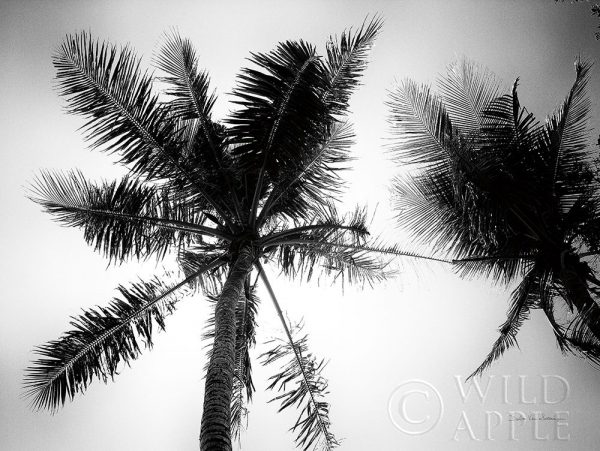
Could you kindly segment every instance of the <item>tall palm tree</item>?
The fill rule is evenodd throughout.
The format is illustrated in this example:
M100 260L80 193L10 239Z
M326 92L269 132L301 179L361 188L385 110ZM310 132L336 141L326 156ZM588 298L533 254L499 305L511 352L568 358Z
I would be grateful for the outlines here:
M600 285L591 259L600 252L600 198L598 170L593 160L597 158L597 149L591 148L587 125L590 104L585 92L591 63L578 61L575 65L575 82L563 103L542 125L521 105L517 93L518 79L514 82L511 93L500 95L497 81L492 74L467 60L450 65L447 76L440 81L441 95L433 94L428 86L420 86L409 80L399 86L390 96L391 119L400 138L395 148L403 161L419 165L422 169L410 180L398 179L395 184L398 212L403 224L412 229L414 236L432 245L439 252L451 254L463 275L483 274L497 281L520 281L512 294L507 320L500 326L500 335L488 356L472 375L480 374L508 348L516 343L516 334L532 308L542 308L549 321L561 350L581 353L595 362L600 362L600 310L597 303ZM561 302L572 312L567 315L557 315Z
M86 311L72 322L74 329L37 349L41 357L27 369L26 386L34 407L55 409L85 390L93 379L111 379L121 366L138 357L143 348L151 348L154 329L164 329L165 317L175 309L180 293L201 288L215 301L210 358L207 370L200 442L201 450L231 450L231 430L237 430L253 388L248 350L254 343L257 302L251 275L255 269L272 297L288 338L262 357L267 364L287 356L292 359L272 381L272 388L281 391L282 408L297 404L302 410L295 427L298 444L306 448L319 445L331 450L337 443L329 429L328 404L321 399L326 386L317 358L306 352L306 338L295 338L283 315L261 264L272 261L288 276L310 279L317 269L350 282L374 282L385 276L381 259L370 256L373 251L392 251L369 242L364 210L339 215L334 204L341 187L340 170L346 167L353 135L345 117L350 96L366 66L368 52L381 27L381 19L375 18L355 31L347 31L327 42L327 57L320 57L313 46L303 41L286 41L270 52L251 54L252 68L242 69L234 94L236 108L223 123L212 118L215 95L210 91L208 75L198 69L198 59L190 43L175 33L168 36L154 63L165 74L157 80L166 88L166 99L152 92L153 76L140 70L140 61L128 47L120 48L94 40L86 33L68 36L53 58L61 94L67 98L70 112L86 117L85 131L93 146L118 155L130 174L120 180L91 183L80 172L42 173L33 187L32 198L63 224L82 228L86 242L113 261L176 254L185 278L170 285L159 277L119 287L120 296L107 306ZM285 383L293 379L299 382L292 388Z

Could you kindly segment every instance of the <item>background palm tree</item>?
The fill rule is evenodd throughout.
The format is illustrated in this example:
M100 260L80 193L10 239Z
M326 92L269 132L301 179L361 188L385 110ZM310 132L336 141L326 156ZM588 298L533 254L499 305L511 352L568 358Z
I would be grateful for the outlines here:
M440 80L441 96L433 94L429 88L407 80L390 95L391 120L399 136L395 149L401 160L423 166L421 171L409 180L398 179L395 184L399 220L419 239L432 245L435 252L451 254L463 275L483 274L504 282L520 280L512 295L508 317L500 328L500 335L488 356L472 375L480 374L509 347L515 344L518 330L533 308L542 308L551 325L561 351L579 352L597 363L600 357L600 310L597 303L599 283L591 260L600 250L600 202L598 171L594 161L598 154L591 146L586 121L590 106L586 91L590 62L575 62L576 80L562 105L541 125L519 103L516 80L510 93L501 95L493 75L466 60L451 65L445 78ZM558 299L576 314L556 315Z
M34 407L54 409L87 387L92 379L111 379L123 364L137 358L143 347L151 347L154 328L164 329L164 318L174 310L181 292L203 289L216 303L210 336L214 337L207 371L200 449L231 449L230 430L239 430L245 403L253 392L249 348L255 343L256 281L250 278L254 268L265 284L281 319L288 340L263 356L266 364L287 357L292 359L272 380L271 388L281 390L282 409L296 404L302 409L295 426L298 444L306 449L318 445L331 450L337 443L329 429L328 404L321 399L327 386L317 359L306 351L306 337L295 338L283 316L261 262L274 262L289 276L310 279L318 266L325 273L349 282L373 282L385 277L382 260L371 257L372 251L397 252L368 242L365 210L341 216L333 204L342 184L338 172L346 166L353 133L345 119L349 98L365 68L368 51L382 25L377 17L356 30L328 40L326 58L318 56L314 47L302 41L286 41L269 53L251 54L254 67L242 70L234 95L237 108L223 124L213 120L211 113L216 97L210 92L208 75L198 69L197 58L190 43L176 34L169 35L154 62L165 75L156 80L165 86L166 99L152 93L153 76L140 70L140 61L131 50L95 41L86 33L67 37L53 59L61 92L69 101L69 112L85 116L87 137L94 147L117 153L130 174L119 181L91 183L79 172L42 173L34 185L31 197L63 224L82 228L87 242L115 263L132 258L163 257L174 250L185 278L169 286L159 277L119 287L120 296L105 307L90 310L71 321L75 329L37 349L41 357L27 370L26 386Z

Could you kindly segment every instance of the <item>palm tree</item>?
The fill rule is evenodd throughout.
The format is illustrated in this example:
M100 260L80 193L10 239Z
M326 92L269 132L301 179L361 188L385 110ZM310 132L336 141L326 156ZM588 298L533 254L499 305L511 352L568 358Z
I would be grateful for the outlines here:
M279 391L282 408L295 404L302 409L295 428L298 444L306 449L318 445L331 450L337 443L329 427L328 404L321 399L326 387L318 359L306 350L306 337L296 337L284 318L262 265L272 261L287 276L309 279L322 267L322 272L349 282L374 282L386 276L381 258L371 257L372 251L395 252L368 241L365 210L341 216L334 205L341 186L339 171L347 166L353 134L345 119L350 96L366 66L368 52L381 27L381 19L376 18L327 42L327 57L318 56L314 47L304 41L286 41L270 52L251 54L252 67L242 70L234 94L236 108L222 124L211 117L216 95L210 92L208 75L198 69L198 60L190 42L175 33L166 36L165 43L153 62L165 74L156 81L166 87L166 99L152 92L153 76L140 70L140 61L128 47L120 48L94 40L86 33L68 36L53 58L61 94L68 99L69 112L85 116L87 137L93 146L118 155L130 174L118 181L88 182L80 172L42 173L33 186L31 197L63 224L83 229L85 241L114 263L133 258L163 257L176 253L184 278L170 285L160 277L119 287L120 296L107 306L89 310L73 320L73 330L37 349L41 357L28 368L25 381L34 408L55 409L85 390L94 378L105 381L152 344L153 330L164 329L165 316L173 312L181 295L201 288L215 302L210 357L207 369L200 443L201 450L231 450L231 430L238 431L245 405L254 391L248 349L255 343L256 279L251 278L254 269L267 288L284 326L287 341L263 356L265 363L292 358L272 380L271 388Z
M467 61L451 64L447 76L440 81L441 95L433 94L429 88L408 80L390 94L391 118L400 138L395 148L403 161L423 166L411 180L398 179L395 184L399 217L418 239L431 244L438 252L451 254L462 275L487 275L498 281L520 281L512 294L507 320L500 326L500 335L488 356L472 375L480 374L508 348L516 343L516 334L532 308L542 308L549 321L561 350L582 354L595 362L600 362L600 310L597 303L600 284L590 259L600 252L600 199L598 171L593 160L598 154L589 147L587 120L590 104L585 91L591 64L577 60L575 81L563 104L541 125L519 103L516 80L509 94L500 95L498 85L491 73ZM565 303L571 313L566 315L555 314Z

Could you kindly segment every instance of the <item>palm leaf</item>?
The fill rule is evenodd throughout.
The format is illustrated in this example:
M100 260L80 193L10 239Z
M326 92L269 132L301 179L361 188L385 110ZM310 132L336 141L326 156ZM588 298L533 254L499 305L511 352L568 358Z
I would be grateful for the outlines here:
M31 398L33 407L40 409L55 409L64 404L67 398L72 399L76 393L85 391L92 380L96 378L105 382L116 375L122 362L128 364L140 355L142 348L151 348L154 324L164 331L164 318L172 313L178 299L172 295L189 281L191 277L169 288L165 287L159 278L155 278L147 282L141 281L133 284L128 288L120 286L121 299L116 298L106 307L99 307L86 311L71 322L74 329L61 337L37 348L35 352L42 356L27 369L25 377L26 395Z
M280 372L268 378L271 382L267 389L276 390L281 393L269 402L280 401L280 412L285 409L294 406L301 410L291 431L296 433L296 444L304 450L312 449L331 450L340 445L330 429L331 425L329 418L329 404L324 400L327 393L328 383L321 373L326 364L324 360L319 360L312 354L308 352L307 335L300 338L294 338L301 332L302 323L293 328L286 323L281 309L271 285L261 265L257 263L257 268L271 298L285 332L287 339L272 339L266 344L273 344L273 348L259 356L262 360L263 365L267 365L284 360L280 365Z
M390 100L386 103L390 109L390 120L393 126L393 132L398 138L398 143L393 149L402 163L411 164L424 164L432 170L440 168L447 170L448 161L453 149L458 144L454 142L452 123L441 98L432 93L430 87L424 85L420 86L410 80L406 80L390 93Z
M238 86L234 92L241 108L233 113L229 120L232 126L230 130L231 143L235 145L234 154L238 156L241 167L254 176L251 185L251 217L255 216L260 198L264 195L265 183L279 178L279 173L285 171L287 162L293 161L296 156L316 146L323 140L325 128L330 121L327 109L322 97L325 86L324 69L317 56L313 47L301 41L297 42L288 41L279 45L276 50L268 54L253 54L251 60L259 69L245 69L239 77Z
M168 75L160 78L170 86L165 93L171 97L169 105L171 111L175 116L187 120L199 118L204 137L207 141L211 141L213 132L212 127L211 114L216 98L215 94L209 94L209 79L207 73L199 71L197 55L190 41L181 37L177 32L165 35L164 43L159 53L154 58L155 65Z
M366 68L368 54L383 25L383 19L374 16L368 23L365 21L359 29L354 32L350 29L342 33L339 39L331 37L327 43L327 69L329 81L329 87L324 98L334 114L344 114L347 110L350 96L353 90L358 86L360 77Z
M310 218L303 223L299 223L294 227L286 228L280 231L274 230L266 234L261 240L261 244L265 246L272 246L276 245L280 242L292 239L307 239L311 240L318 239L322 241L326 241L328 237L334 236L343 235L354 242L359 242L369 234L367 228L366 222L367 218L367 212L365 208L356 207L352 213L341 216L333 204L329 204L321 203L319 210L313 210Z
M86 180L80 172L71 171L63 174L58 173L42 172L32 187L32 199L41 205L61 223L69 226L83 228L85 241L112 260L122 261L131 256L142 258L156 253L160 259L171 246L181 245L208 236L228 239L226 233L201 225L205 221L203 213L184 201L170 200L167 193L127 177L119 181L103 182L97 185Z
M288 244L279 244L277 254L277 260L282 269L283 274L291 278L309 280L317 274L332 278L333 281L340 281L343 287L344 282L352 284L367 284L372 285L393 276L394 271L387 268L389 264L381 259L372 257L374 247L368 246L336 244L335 242L298 241L292 241Z
M511 305L506 320L499 329L500 335L494 344L491 351L483 362L467 379L480 375L497 359L504 354L507 349L517 344L516 336L524 321L528 319L530 310L538 305L539 298L532 293L537 280L539 281L536 267L526 275L512 294Z
M483 113L493 99L498 96L498 83L491 72L466 59L462 59L448 66L447 75L439 80L443 100L447 110L456 126L464 133L478 132L483 122Z
M176 123L168 110L158 105L158 97L151 92L152 79L148 74L139 72L140 61L128 47L119 50L114 46L95 41L85 32L78 35L67 36L53 60L57 73L56 77L61 94L68 98L68 111L89 118L84 127L87 131L87 138L92 141L94 147L102 146L108 151L121 153L121 163L128 164L133 171L151 178L182 179L188 189L194 188L196 196L203 198L228 222L221 206L206 191L201 177L202 168L185 166L185 162L181 160L181 150L176 141L177 135Z
M588 141L587 117L590 110L590 102L586 95L586 90L591 62L582 62L578 60L575 64L576 79L567 97L561 106L546 122L547 144L548 160L552 162L554 176L552 189L559 196L563 211L568 211L577 199L587 187L586 179L581 177L581 173L586 169L589 158L586 148Z
M168 108L173 115L186 121L191 121L193 125L200 132L194 136L202 138L194 140L195 160L191 164L209 171L212 178L223 179L232 198L238 219L241 219L240 206L237 199L237 194L232 187L230 169L231 159L224 141L224 134L220 126L212 121L211 116L216 98L215 93L209 94L209 79L207 73L199 71L197 55L190 41L182 38L177 32L165 35L165 43L155 58L156 66L168 75L160 79L170 86L165 93L171 97Z
M275 345L272 349L261 355L264 365L272 364L280 360L288 360L281 367L281 372L269 378L271 382L267 389L283 392L269 401L280 401L279 411L295 406L300 409L300 413L291 431L297 433L296 444L304 450L313 449L331 450L338 446L338 442L330 431L329 410L329 404L323 400L327 393L328 383L321 373L325 366L325 360L320 360L308 351L308 335L289 341L274 338L266 343ZM301 329L301 325L291 331L295 336Z
M159 108L157 96L151 92L152 79L148 74L142 74L139 69L140 61L129 48L125 47L119 51L115 46L95 41L86 33L67 36L53 60L57 73L56 77L61 94L69 99L68 112L82 115L88 118L85 127L94 146L105 146L108 150L121 152L126 163L138 162L137 169L152 173L156 171L159 164L156 157L157 150L165 155L172 150L165 147L169 142L173 131L171 122L166 120L165 111Z
M228 261L227 250L227 246L219 243L215 244L204 243L195 245L185 248L180 248L177 257L178 263L181 270L187 278L190 278L189 285L195 290L201 290L204 294L208 296L221 290L227 273L227 265ZM198 276L193 278L194 273Z
M290 165L291 167L276 181L262 209L257 223L262 224L267 217L281 215L298 220L302 218L307 219L313 210L319 206L324 198L336 198L345 184L339 175L340 171L346 169L345 165L349 160L348 151L353 142L354 135L350 124L335 121L332 126L326 138L321 144L297 156Z

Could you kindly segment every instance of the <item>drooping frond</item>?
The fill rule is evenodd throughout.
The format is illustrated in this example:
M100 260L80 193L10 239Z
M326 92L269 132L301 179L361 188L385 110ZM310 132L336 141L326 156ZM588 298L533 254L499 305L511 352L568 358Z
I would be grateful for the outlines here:
M394 134L399 138L393 149L400 162L410 164L424 164L432 168L445 167L453 149L457 146L453 138L453 127L445 106L440 98L431 92L430 87L424 85L420 86L411 80L406 80L390 93L390 100L386 103L390 109L390 121L392 125Z
M54 410L64 404L67 398L72 400L76 393L85 391L94 378L106 381L116 375L122 363L128 364L139 356L143 348L152 348L152 336L155 325L164 330L164 318L173 312L178 299L174 295L176 291L184 286L194 275L168 289L157 277L147 282L142 281L132 284L129 288L119 287L121 298L116 298L106 307L99 307L86 311L71 322L74 329L68 332L58 339L36 348L36 353L42 356L26 370L25 381L26 396L31 397L33 408Z
M588 312L579 312L578 314L564 331L564 338L567 344L566 348L572 353L576 355L582 356L600 368L600 342L596 336L589 327L589 320L586 316Z
M247 281L245 285L244 294L244 298L238 303L236 311L236 347L235 364L231 413L232 435L239 438L241 432L244 426L243 422L246 417L248 408L244 407L251 401L253 392L255 390L252 378L252 368L249 350L256 345L256 328L257 326L256 317L258 309L259 299L256 293L256 284L252 285Z
M142 258L156 253L160 259L171 246L176 246L196 240L202 240L202 236L218 237L227 240L227 234L202 225L205 220L203 213L184 201L171 200L167 193L128 177L116 181L94 184L86 180L80 172L61 173L42 172L32 186L32 199L41 205L63 225L83 228L85 241L112 260L121 262L131 256Z
M250 356L250 349L256 345L256 317L260 301L256 293L256 283L251 284L248 277L245 282L243 295L236 304L236 336L233 383L231 402L231 428L232 436L239 438L248 414L247 404L251 402L255 389L252 377L252 366ZM215 324L214 309L219 297L209 293L207 297L213 310L206 323L206 329L202 336L207 342L207 369L212 353L212 347L215 337Z
M295 328L291 328L286 321L276 296L263 268L260 263L256 263L259 274L264 283L282 324L287 339L273 339L268 342L274 344L273 348L260 356L263 360L263 365L271 364L282 359L288 359L287 363L282 363L280 372L269 378L271 382L268 388L283 393L273 398L270 402L281 400L279 411L295 406L301 409L298 417L291 431L297 432L296 443L306 451L310 448L317 449L330 450L340 445L330 430L329 411L329 404L323 400L327 392L327 380L320 374L325 365L324 360L319 361L315 356L308 352L307 341L307 336L300 338L293 338L303 329L301 324ZM294 387L287 387L292 383Z
M359 29L354 32L350 29L342 33L339 39L331 37L327 43L327 60L326 64L329 81L329 86L325 95L326 102L334 114L341 115L346 113L351 93L359 85L359 80L367 65L367 57L372 46L383 25L383 20L379 17L373 17L368 23L365 21Z
M553 329L558 346L563 354L570 353L576 356L585 358L596 366L600 366L600 343L590 328L589 325L592 319L585 311L574 314L570 312L565 325L565 318L556 319L554 308L555 301L549 296L542 305L547 318Z
M447 110L450 115L455 126L465 133L478 132L483 122L483 113L493 99L498 96L498 83L491 72L466 59L449 64L446 76L439 79L442 97Z
M303 449L328 450L335 448L340 445L330 430L331 424L329 418L329 404L324 399L328 392L328 382L321 374L326 365L325 360L320 360L308 350L308 336L297 337L302 329L302 324L291 329L292 341L277 338L268 341L267 344L272 344L273 348L260 356L263 360L263 365L280 364L280 372L270 377L270 384L267 388L281 393L270 400L270 402L280 402L279 412L292 406L298 408L300 413L291 431L296 432L296 440L297 446Z
M480 375L497 359L502 356L507 349L517 344L516 336L523 323L529 316L530 310L538 305L540 299L532 293L535 285L539 280L537 276L537 270L534 269L526 275L511 295L511 305L506 320L499 329L500 335L494 344L491 351L483 362L467 379Z
M544 312L553 330L557 345L561 352L564 354L571 350L567 339L565 336L565 329L556 319L554 310L555 302L554 296L548 296L541 300L540 306Z

